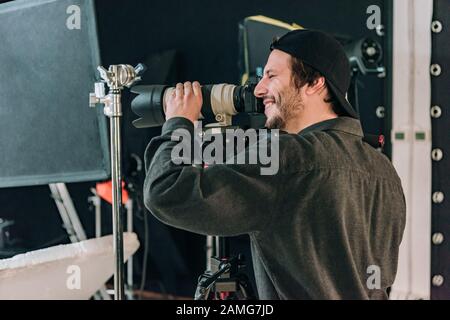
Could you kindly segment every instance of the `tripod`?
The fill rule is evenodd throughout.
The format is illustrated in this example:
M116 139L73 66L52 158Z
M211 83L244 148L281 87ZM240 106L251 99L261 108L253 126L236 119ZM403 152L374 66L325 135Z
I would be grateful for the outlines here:
M248 278L242 271L245 267L245 257L241 254L231 257L230 252L230 239L225 237L211 236L207 236L207 264L206 271L199 277L195 295L195 300L249 300L256 299L252 287ZM222 123L211 124L206 126L207 130L202 133L206 135L224 135L226 128L233 128L227 125L226 121ZM201 150L204 150L208 143L201 144ZM207 167L208 163L204 163L199 166ZM222 140L228 142L225 135ZM209 138L202 141L213 141Z
M199 278L194 300L248 300L255 299L252 287L248 278L241 270L245 267L245 261L242 254L230 258L229 245L229 239L221 237L214 237L216 244L215 256L211 256L209 261L210 266Z

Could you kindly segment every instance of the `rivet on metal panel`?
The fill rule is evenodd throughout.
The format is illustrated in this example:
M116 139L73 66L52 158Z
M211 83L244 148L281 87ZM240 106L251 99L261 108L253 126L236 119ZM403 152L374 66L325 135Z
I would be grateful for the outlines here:
M433 193L432 198L433 202L437 204L442 203L444 199L444 193L439 191Z
M441 32L443 27L442 28L442 23L440 21L436 20L432 22L431 27L433 33L439 33Z
M430 68L430 71L432 75L437 77L438 76L441 74L442 70L439 64L432 64Z
M441 275L435 275L434 277L433 275L432 282L433 286L441 286L444 282L444 277Z
M434 106L432 106L431 110L430 108L430 113L432 118L438 118L442 115L442 111L440 107L441 106L436 105Z
M378 106L376 109L376 116L381 119L385 117L385 110L384 106Z
M431 154L432 158L434 161L438 161L442 160L443 156L443 153L441 149L437 148L436 148L434 149L433 149Z
M444 242L444 237L442 233L434 233L432 237L432 241L434 245L437 245L442 244L443 240Z

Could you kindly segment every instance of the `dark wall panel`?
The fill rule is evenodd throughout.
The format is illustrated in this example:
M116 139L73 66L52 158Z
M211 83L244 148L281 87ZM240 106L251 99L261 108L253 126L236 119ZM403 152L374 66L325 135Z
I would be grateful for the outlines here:
M450 137L449 133L450 121L450 89L450 0L435 0L433 13L432 56L432 63L440 66L442 72L431 77L432 99L432 160L432 192L433 196L432 211L432 237L431 260L431 299L450 300L450 203L449 199L450 195Z

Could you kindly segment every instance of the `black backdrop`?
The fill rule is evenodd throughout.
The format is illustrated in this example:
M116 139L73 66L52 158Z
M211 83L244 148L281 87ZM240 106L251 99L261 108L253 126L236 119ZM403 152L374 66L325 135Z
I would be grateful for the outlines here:
M366 26L367 15L366 10L369 5L379 5L382 10L382 24L388 23L388 13L383 0L330 0L300 1L288 0L266 1L255 0L243 1L191 1L175 0L157 1L135 0L96 0L99 39L102 62L105 66L117 63L136 64L168 50L176 50L175 67L168 76L162 77L150 68L145 78L148 83L165 80L170 82L190 80L198 80L202 83L238 83L240 78L238 71L238 22L248 16L261 14L290 23L294 22L309 28L319 29L345 37L356 38L367 36L375 38L388 48L388 37L378 37L374 30L368 30ZM163 226L149 215L150 239L150 255L147 288L159 290L161 286L170 293L192 296L196 279L205 267L204 250L204 237ZM16 221L12 236L23 240L16 245L26 250L34 249L53 243L67 242L56 208L49 196L48 186L27 188L0 189L1 218ZM369 133L384 133L391 129L384 122L389 118L389 93L384 90L389 77L388 69L388 79L381 79L371 76L363 79L360 91L360 105L364 130ZM126 171L132 171L134 167L129 155L135 154L142 158L144 149L150 138L159 133L160 129L135 129L129 124L134 117L125 105L124 126L124 166ZM79 183L68 185L77 209L89 237L94 235L93 214L88 208L87 199L92 183ZM135 224L141 243L137 256L136 280L139 280L143 243L143 220L136 215ZM104 234L111 231L109 207L104 204L103 226ZM235 251L247 251L246 240L235 239L232 244ZM375 111L378 106L385 106L387 117L383 119L377 118ZM141 171L136 175L135 183L139 186L144 176ZM390 53L385 51L385 61L389 65Z

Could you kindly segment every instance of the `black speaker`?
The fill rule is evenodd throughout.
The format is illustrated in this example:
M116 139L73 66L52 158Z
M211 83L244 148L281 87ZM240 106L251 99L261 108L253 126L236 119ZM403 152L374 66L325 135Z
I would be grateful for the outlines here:
M96 79L96 68L100 62L93 0L21 0L0 4L0 187L22 186L44 184L56 182L77 182L104 179L109 176L109 164L108 135L105 117L100 108L94 109L89 108L89 92L93 91L93 86Z

